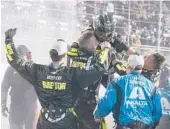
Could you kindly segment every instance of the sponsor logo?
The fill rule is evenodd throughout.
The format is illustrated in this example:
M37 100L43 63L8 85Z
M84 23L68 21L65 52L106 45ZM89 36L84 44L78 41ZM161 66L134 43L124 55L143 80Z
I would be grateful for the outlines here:
M86 65L87 64L83 62L73 61L72 62L71 68L72 67L79 67L84 68Z
M133 88L133 89L129 97L129 99L133 99L146 100L145 96L141 87L137 87Z
M127 100L125 104L127 105L125 106L129 106L129 105L133 107L133 106L137 105L138 106L146 106L147 104L145 96L143 91L141 87L137 87L133 88L131 93L130 94L130 95Z
M42 85L44 89L50 89L61 90L65 90L66 88L66 83L60 82L54 82L46 81L42 81Z
M55 76L47 75L47 79L50 80L61 80L62 78L62 76Z

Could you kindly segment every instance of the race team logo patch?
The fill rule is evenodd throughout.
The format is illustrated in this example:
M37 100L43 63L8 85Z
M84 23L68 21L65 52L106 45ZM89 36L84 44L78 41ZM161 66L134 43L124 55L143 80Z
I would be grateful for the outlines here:
M141 106L142 107L147 105L146 99L144 93L143 89L140 87L134 87L131 92L125 103L125 104L127 107L130 106L132 107L137 106Z

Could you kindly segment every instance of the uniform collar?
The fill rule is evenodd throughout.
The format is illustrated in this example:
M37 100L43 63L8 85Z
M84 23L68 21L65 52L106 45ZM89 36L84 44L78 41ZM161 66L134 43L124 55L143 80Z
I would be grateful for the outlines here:
M54 69L58 69L62 67L64 67L64 63L58 64L53 62L49 65Z
M141 72L134 71L129 74L137 75L141 74Z

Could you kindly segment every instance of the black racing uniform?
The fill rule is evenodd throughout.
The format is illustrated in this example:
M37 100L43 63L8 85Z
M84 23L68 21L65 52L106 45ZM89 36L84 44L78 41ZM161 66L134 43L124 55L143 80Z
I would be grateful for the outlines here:
M34 63L27 62L21 58L20 57L17 53L17 52L13 43L9 42L11 40L7 40L6 43L7 58L10 65L20 73L23 78L27 80L34 86L42 108L41 110L41 114L38 121L37 128L38 129L77 129L76 113L74 112L73 105L73 93L75 89L79 89L79 87L84 88L100 78L104 71L103 64L102 66L101 61L99 58L97 63L90 67L86 67L87 69L74 68L62 67L57 68L59 69L54 69L53 67L46 65L42 65ZM78 85L73 85L76 83Z
M1 104L2 108L4 108L8 105L7 104L8 91L10 91L9 95L11 96L11 101L9 109L9 119L10 129L23 129L25 125L25 129L34 129L35 127L35 120L37 101L37 96L34 88L29 82L22 78L20 74L10 66L9 66L6 71L2 82L1 89Z
M92 85L86 85L87 87L78 94L78 100L76 100L75 107L75 109L78 115L79 119L79 128L82 129L99 129L99 123L98 125L95 121L94 123L93 112L94 111L96 104L96 95L98 94L98 90L100 82L101 82L101 78L96 81L94 81ZM67 54L69 59L69 63L68 63L70 67L81 67L90 66L94 64L97 60L97 57L104 58L106 58L105 52L107 51L97 50L96 52L92 53L88 52L86 49L82 48L75 47L71 47ZM105 66L106 68L106 63L104 62L102 62Z
M112 38L114 39L110 42L112 47L110 51L109 52L108 62L109 64L108 73L103 75L102 78L101 83L106 89L107 85L111 82L110 81L114 79L114 75L113 75L115 72L116 71L120 72L120 75L125 75L126 73L125 71L127 70L123 67L121 67L120 61L118 64L116 61L118 55L122 55L122 52L126 52L125 53L129 50L129 47L123 42L122 42L120 34L118 37L118 35ZM113 65L113 61L115 61L114 67Z
M154 71L150 71L143 69L141 74L146 77L146 78L150 80L154 83L156 87L159 87L160 78L161 70L159 69Z

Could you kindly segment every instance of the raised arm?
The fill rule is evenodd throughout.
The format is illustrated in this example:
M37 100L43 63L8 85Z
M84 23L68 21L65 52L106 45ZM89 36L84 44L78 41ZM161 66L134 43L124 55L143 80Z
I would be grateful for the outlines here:
M107 69L106 67L105 69L105 64L104 64L107 59L108 59L108 55L110 47L110 43L106 42L104 42L102 46L102 50L101 55L98 56L97 62L93 65L88 65L84 68L86 69L75 69L75 70L74 74L75 72L74 78L76 78L76 80L81 88L84 88L90 85L101 77Z
M36 64L32 62L28 62L25 60L21 58L21 56L17 53L13 40L13 38L16 33L16 28L14 29L10 29L5 32L5 42L6 54L8 62L14 69L20 73L23 78L27 80L33 84L34 84L34 80L36 79L36 66L37 66Z

